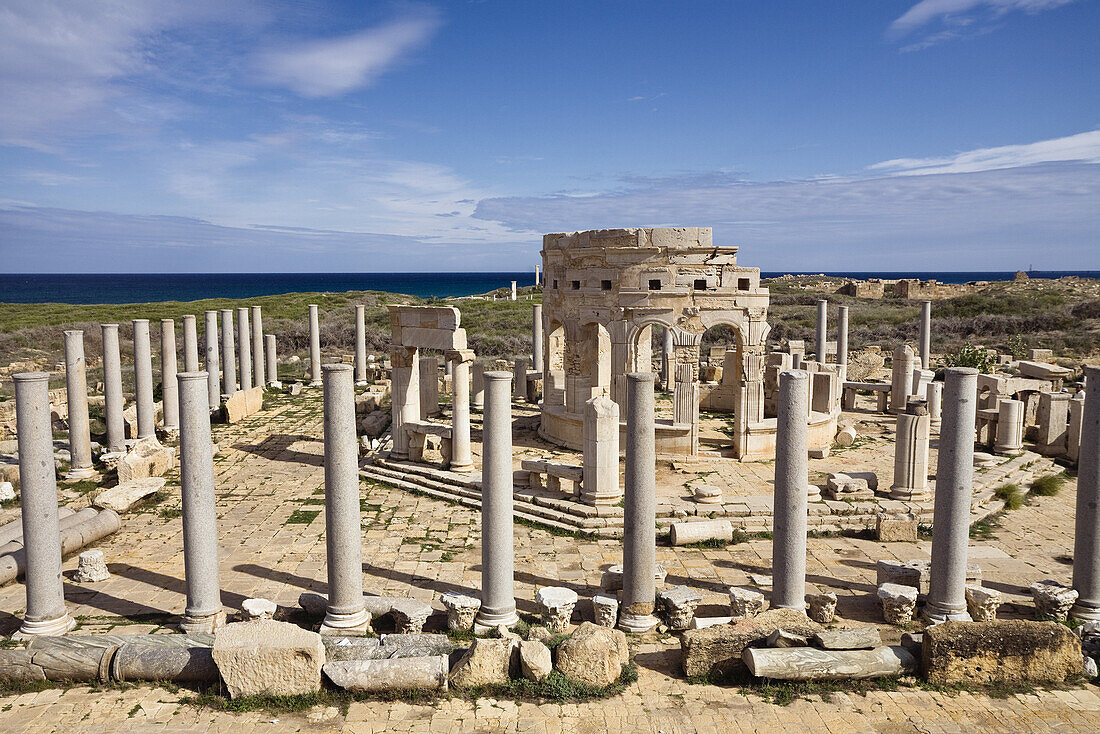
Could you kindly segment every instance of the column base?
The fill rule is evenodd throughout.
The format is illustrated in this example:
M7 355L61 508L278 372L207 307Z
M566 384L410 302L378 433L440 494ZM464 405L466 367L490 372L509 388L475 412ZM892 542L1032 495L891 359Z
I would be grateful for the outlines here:
M495 631L498 627L502 625L509 628L515 625L520 621L517 611L513 607L511 610L500 612L485 612L483 608L479 610L474 623L473 630L476 635L485 635Z
M646 615L636 615L621 611L617 628L625 632L635 634L645 633L653 629L659 624L659 620L652 614Z
M180 623L180 627L183 632L187 634L212 634L218 629L226 625L227 621L227 616L225 610L219 610L218 612L208 615L185 615Z
M327 611L323 622L319 630L320 635L345 636L365 636L371 634L371 616L364 608L358 611L348 614L344 614Z
M358 380L355 382L355 386L359 387L371 385L368 381L364 380Z
M451 464L448 468L449 471L457 473L474 473L475 467L472 462L468 464Z
M76 627L76 621L67 613L55 619L34 621L24 619L18 632L12 635L12 639L19 640L28 640L42 635L55 636L62 636Z
M1023 450L1023 446L1005 446L995 445L993 449L993 453L1002 455L1015 456L1022 454Z
M955 608L933 602L927 602L922 616L929 622L934 623L938 623L950 621L973 621L965 606L960 609Z
M595 506L614 506L624 499L623 493L603 494L586 494L582 493L580 499L582 503Z
M888 493L888 497L895 500L910 501L925 501L932 498L932 493L927 490L919 490L915 489L898 487L896 488L892 487Z
M266 386L273 389L281 389L283 386L280 381L274 380L276 381L269 381Z
M87 479L95 476L97 471L91 466L85 467L71 467L65 476L66 480L70 481Z
M307 387L316 387L323 386L323 382L318 380L319 381L312 381L312 380L308 383Z
M1100 621L1100 606L1089 604L1083 604L1079 602L1073 605L1069 612L1069 616L1074 619L1084 622L1091 621Z

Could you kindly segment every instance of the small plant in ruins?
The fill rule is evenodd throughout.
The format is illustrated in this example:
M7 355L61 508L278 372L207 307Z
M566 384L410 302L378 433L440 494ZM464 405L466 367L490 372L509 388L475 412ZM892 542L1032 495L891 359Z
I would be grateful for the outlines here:
M1040 496L1052 496L1056 494L1067 480L1065 473L1059 473L1057 474L1048 474L1038 478L1032 483L1031 488L1032 492Z
M996 354L982 346L976 346L966 343L957 353L944 355L944 360L947 367L970 367L978 369L981 373L991 373L996 365L997 359Z
M1023 358L1027 353L1028 346L1024 338L1021 334L1017 333L1007 340L1006 347L1010 354L1011 353L1014 358L1018 360Z

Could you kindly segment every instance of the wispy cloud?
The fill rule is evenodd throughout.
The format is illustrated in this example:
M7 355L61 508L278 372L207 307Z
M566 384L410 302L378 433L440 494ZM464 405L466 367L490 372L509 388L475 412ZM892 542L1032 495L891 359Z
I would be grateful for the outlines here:
M384 24L343 37L305 42L286 48L270 49L257 55L255 64L262 79L268 83L287 88L301 96L309 98L336 96L370 85L382 74L422 45L436 32L442 21L437 11L427 8L418 8L413 12Z
M993 29L991 25L1007 14L1017 11L1033 14L1068 4L1077 0L921 0L890 24L888 34L895 38L911 37L919 31L928 32L925 36L906 46L901 50L917 50L946 40L983 34Z
M1070 136L1027 144L1002 146L978 149L945 157L892 159L871 165L868 169L900 175L911 175L974 172L1017 167L1056 162L1069 162L1100 163L1100 129Z

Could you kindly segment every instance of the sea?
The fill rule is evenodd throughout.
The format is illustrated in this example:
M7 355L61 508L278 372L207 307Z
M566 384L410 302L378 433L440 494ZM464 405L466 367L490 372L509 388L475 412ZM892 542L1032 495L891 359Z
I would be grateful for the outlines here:
M513 279L520 287L534 285L533 270L522 272L368 273L244 273L146 274L0 274L0 303L114 304L171 301L192 301L210 298L243 298L305 292L381 291L427 298L459 297L482 294L508 287ZM935 280L945 283L963 283L980 280L1012 280L1016 271L992 272L820 272L831 277ZM1057 278L1065 276L1100 278L1100 271L1033 271L1028 274L1035 278ZM783 272L762 272L763 277L779 277ZM796 275L811 275L819 273L790 273Z

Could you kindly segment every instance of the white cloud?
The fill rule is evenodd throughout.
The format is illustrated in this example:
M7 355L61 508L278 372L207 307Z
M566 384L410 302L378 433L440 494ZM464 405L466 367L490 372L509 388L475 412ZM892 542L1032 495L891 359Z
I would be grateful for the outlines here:
M1019 11L1034 14L1068 4L1077 0L921 0L890 24L889 33L896 37L903 37L930 26L940 29L901 50L917 50L946 40L985 33L991 30L989 22L994 21L1013 11Z
M1002 146L978 149L946 157L893 159L870 165L869 169L897 175L911 175L974 172L1034 165L1045 163L1074 161L1088 163L1100 163L1100 129L1070 136L1027 144Z
M354 34L338 38L305 42L289 48L272 49L258 55L256 65L262 78L269 83L287 88L303 97L314 98L340 95L371 84L384 72L428 40L440 25L439 15L433 11L421 9L409 15Z

